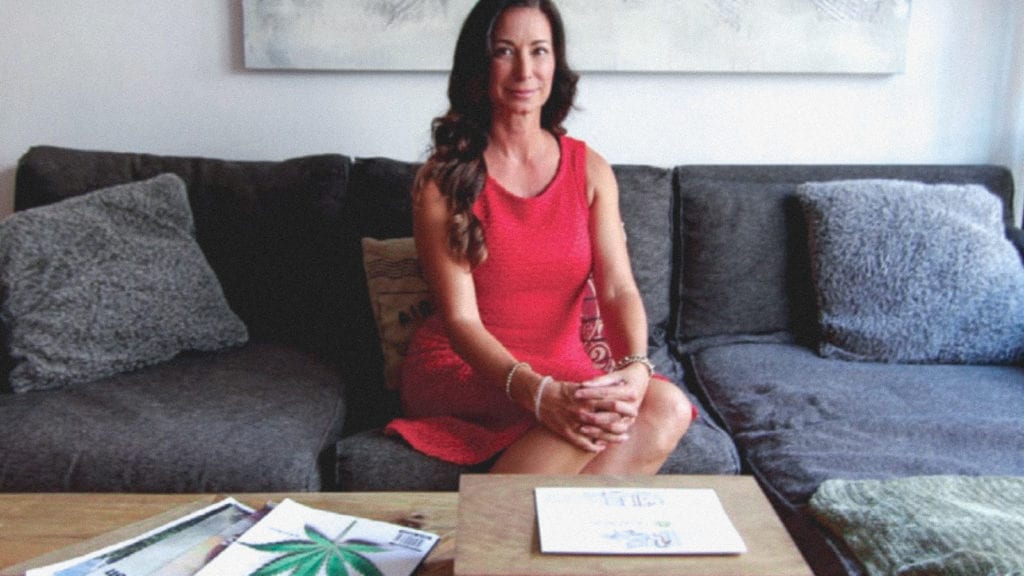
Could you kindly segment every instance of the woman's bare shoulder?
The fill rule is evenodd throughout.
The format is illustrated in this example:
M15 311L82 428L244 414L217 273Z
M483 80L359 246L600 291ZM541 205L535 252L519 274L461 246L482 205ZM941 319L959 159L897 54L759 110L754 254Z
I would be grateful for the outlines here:
M592 203L598 194L617 193L617 187L613 169L610 164L604 157L589 146L587 146L586 153L586 165L588 196L589 201Z

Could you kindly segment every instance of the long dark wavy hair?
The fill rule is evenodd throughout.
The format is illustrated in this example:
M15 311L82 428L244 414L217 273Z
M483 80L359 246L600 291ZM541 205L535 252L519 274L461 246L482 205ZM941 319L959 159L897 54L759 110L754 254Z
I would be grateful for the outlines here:
M448 87L449 111L432 121L432 152L419 174L415 187L417 192L430 180L435 181L447 202L450 215L448 237L450 250L457 257L466 259L473 268L486 259L487 251L482 226L471 209L486 180L486 168L483 155L487 145L492 116L489 86L493 31L500 16L508 9L524 7L540 9L546 16L551 26L553 47L556 64L550 97L542 109L542 127L557 136L566 133L562 125L574 104L578 75L568 66L564 25L560 13L552 0L479 0L463 24L457 43Z

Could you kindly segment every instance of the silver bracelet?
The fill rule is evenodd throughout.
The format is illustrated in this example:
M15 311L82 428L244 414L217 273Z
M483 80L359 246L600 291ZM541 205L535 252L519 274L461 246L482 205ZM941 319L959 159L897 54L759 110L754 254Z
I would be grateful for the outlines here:
M510 400L512 399L510 391L513 377L517 370L522 367L531 368L528 362L519 361L514 364L510 369L507 375L505 385L505 391L506 395Z
M554 379L550 376L544 376L539 383L535 396L534 409L535 416L538 421L540 421L540 412L542 396L545 387Z
M649 377L653 377L655 373L655 368L653 364L646 355L630 355L623 358L615 364L614 370L620 370L632 364L637 364L635 363L643 364L648 369Z

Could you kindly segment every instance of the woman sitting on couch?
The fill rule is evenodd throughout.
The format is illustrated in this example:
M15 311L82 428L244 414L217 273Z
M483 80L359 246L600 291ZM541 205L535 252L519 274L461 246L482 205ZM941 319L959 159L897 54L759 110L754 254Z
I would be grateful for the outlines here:
M449 85L450 110L433 123L434 151L418 176L414 192L414 235L421 264L440 311L428 319L412 339L402 371L401 391L404 416L386 428L426 454L466 466L493 460L492 472L575 474L656 474L693 419L693 408L676 385L656 375L646 355L647 319L631 270L619 209L617 184L609 164L582 142L566 136L562 123L573 105L577 76L567 65L563 24L553 1L480 0L468 16L458 40ZM595 368L580 339L582 298L590 274L596 283L607 341L619 359L611 372Z

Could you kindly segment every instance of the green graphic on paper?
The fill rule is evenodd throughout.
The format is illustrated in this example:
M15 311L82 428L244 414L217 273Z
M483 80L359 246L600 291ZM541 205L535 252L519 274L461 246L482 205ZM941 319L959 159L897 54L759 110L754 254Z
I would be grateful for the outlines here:
M299 576L316 576L323 567L326 574L333 576L348 574L348 569L354 570L359 576L383 576L383 573L364 555L386 551L386 547L366 541L342 539L357 522L353 521L334 541L307 523L304 530L308 539L297 539L261 544L245 544L254 549L281 555L266 563L254 572L250 576L274 576L278 575Z

